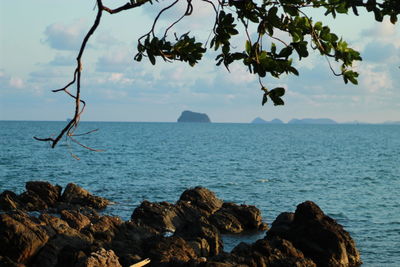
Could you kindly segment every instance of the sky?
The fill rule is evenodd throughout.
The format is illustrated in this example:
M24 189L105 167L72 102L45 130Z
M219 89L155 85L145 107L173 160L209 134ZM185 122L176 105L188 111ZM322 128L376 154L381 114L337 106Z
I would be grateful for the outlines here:
M375 123L386 121L400 121L400 31L398 25L393 26L386 20L382 23L374 22L373 15L364 13L357 17L353 15L341 15L335 20L315 10L305 10L316 21L320 20L330 26L333 32L342 37L353 47L362 53L363 60L355 66L360 74L359 85L344 84L343 79L332 74L325 59L315 53L305 60L294 60L301 76L282 76L279 80L268 76L262 81L270 88L281 86L285 88L284 106L273 106L271 102L261 107L262 93L256 76L251 74L240 64L232 65L230 73L225 68L215 66L215 52L211 51L194 68L180 62L166 63L158 60L155 67L145 60L138 62L134 61L138 37L148 32L155 16L162 7L171 2L166 0L154 5L149 5L112 15L104 13L101 24L89 43L83 58L82 97L88 104L81 121L128 121L175 122L183 110L207 113L213 122L249 122L257 116L269 121L275 118L287 121L293 118L330 118L340 122L358 121ZM76 57L81 41L96 17L95 0L38 0L34 1L20 0L0 0L0 120L64 120L73 116L74 106L72 99L62 93L52 93L51 90L61 88L72 79ZM212 9L198 1L193 1L195 7L193 16L186 18L171 31L182 34L189 31L198 36L200 41L206 41L214 20ZM162 16L155 32L160 32L183 11L183 5ZM127 2L119 0L105 0L104 4L110 7L116 7ZM244 45L244 36L239 35L234 44L236 48Z

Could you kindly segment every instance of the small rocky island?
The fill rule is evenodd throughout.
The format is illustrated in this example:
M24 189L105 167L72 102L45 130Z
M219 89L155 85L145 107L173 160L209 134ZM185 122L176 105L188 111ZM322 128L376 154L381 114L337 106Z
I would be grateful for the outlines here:
M255 124L284 124L284 122L282 120L278 119L274 119L270 121L267 121L259 117L257 117L250 123Z
M177 122L188 122L205 123L209 123L211 122L207 114L203 113L199 113L190 111L183 111L179 118L178 118Z
M143 201L133 212L129 221L122 221L121 218L98 213L113 202L95 195L72 183L68 184L64 190L60 186L41 181L26 182L26 191L18 195L7 190L0 194L0 266L27 267L138 267L142 266L199 267L226 267L289 266L305 267L328 266L352 267L361 265L360 255L351 236L333 219L326 215L315 203L308 201L299 204L294 212L284 212L277 217L264 237L251 244L241 242L231 251L224 251L223 234L259 233L268 229L267 224L262 220L261 213L255 206L237 204L221 200L211 191L203 187L197 187L185 190L176 203Z

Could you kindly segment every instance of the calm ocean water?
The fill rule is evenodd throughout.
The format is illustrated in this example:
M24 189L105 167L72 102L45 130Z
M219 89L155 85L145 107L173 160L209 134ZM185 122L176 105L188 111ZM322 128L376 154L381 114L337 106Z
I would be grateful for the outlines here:
M0 121L0 191L8 189L19 193L23 191L25 182L31 180L43 180L63 186L72 181L94 193L118 203L106 209L107 213L120 216L128 220L133 210L142 200L175 202L186 188L201 185L211 189L223 200L256 205L261 210L265 221L270 224L280 212L295 210L296 205L306 200L315 201L323 211L334 218L350 232L361 252L364 266L399 266L400 254L400 126L388 125L265 125L243 124L189 124L167 123L121 123L89 122L81 124L81 132L100 127L100 131L81 138L82 143L106 151L97 153L84 150L74 145L62 145L52 150L48 144L34 141L32 136L45 137L60 130L64 122L24 122ZM78 161L70 156L70 151L77 154L82 160ZM229 237L227 247L238 240Z

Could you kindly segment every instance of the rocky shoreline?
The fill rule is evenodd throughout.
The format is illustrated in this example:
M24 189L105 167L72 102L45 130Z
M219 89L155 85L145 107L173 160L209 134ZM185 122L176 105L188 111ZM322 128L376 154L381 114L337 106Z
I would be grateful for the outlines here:
M143 201L133 212L130 221L123 221L117 217L102 215L98 212L112 203L108 200L94 195L74 184L68 184L64 190L59 186L39 181L26 182L26 191L19 195L7 190L0 194L0 266L39 267L55 266L82 267L108 266L112 267L127 266L191 266L195 267L264 266L361 266L360 255L351 236L333 219L325 215L315 203L308 201L299 204L294 213L286 212L279 215L269 228L262 220L261 213L255 206L236 204L222 201L211 191L202 187L196 187L184 191L176 203ZM221 234L236 234L262 231L268 230L265 237L251 244L241 242L230 252L224 250Z

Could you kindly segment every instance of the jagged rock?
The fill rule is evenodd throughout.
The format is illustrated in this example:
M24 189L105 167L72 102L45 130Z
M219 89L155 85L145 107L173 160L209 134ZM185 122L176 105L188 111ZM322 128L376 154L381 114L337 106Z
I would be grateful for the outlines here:
M27 190L27 192L33 192L41 199L46 203L48 207L54 207L61 195L61 190L62 190L61 186L55 185L57 186L54 186L47 182L39 181L28 181L25 186Z
M267 266L278 267L283 266L312 267L317 265L311 260L304 257L303 253L295 248L289 241L278 238L269 240L261 239L251 245L244 243L242 243L235 247L232 251L233 258L236 258L237 262L249 266Z
M218 254L223 251L223 244L222 239L220 233L217 228L208 222L206 218L202 217L195 222L186 223L176 230L175 235L192 242L194 248L199 248L201 253L198 257L205 256L214 256ZM206 245L203 240L204 240L208 243Z
M319 266L338 266L349 267L361 265L360 255L351 236L343 228L343 227L330 217L325 215L321 209L314 203L309 200L297 206L292 220L286 213L285 219L280 218L280 222L274 223L271 228L267 233L267 238L270 239L278 236L287 240L291 241L296 248L303 252L305 256L310 258Z
M91 233L96 241L96 242L100 244L107 243L111 242L112 240L118 232L119 230L119 226L123 223L121 219L118 217L106 216L102 216L97 220L92 222L85 230L86 230Z
M114 252L113 250L106 250L102 248L95 252L92 252L89 257L86 258L83 264L80 264L77 266L82 267L106 267L104 266L111 267L122 267L120 263L119 262L118 257Z
M0 256L5 256L16 263L25 263L43 247L50 237L37 219L19 211L17 212L0 214L0 238L1 242L0 249Z
M217 212L211 216L211 220L214 225L224 234L230 233L233 234L237 234L243 232L243 227L240 221L232 214L228 212L220 211Z
M224 203L206 188L200 187L186 190L175 205L166 202L156 203L145 201L133 212L131 221L123 222L117 217L99 215L94 209L104 208L109 201L92 195L87 191L71 183L60 197L61 188L44 182L27 182L27 191L18 196L11 191L4 191L0 196L0 207L8 212L0 213L0 266L38 267L43 266L50 267L129 266L151 256L152 260L149 266L273 266L323 266L332 267L336 266L351 267L361 264L360 256L350 235L332 219L324 214L316 204L308 201L299 205L294 213L283 213L276 218L265 238L250 244L241 243L229 253L223 252L223 244L220 232L231 233L240 233L246 231L258 231L266 229L266 224L262 222L260 210L253 206ZM23 212L22 210L42 210L38 218ZM61 218L45 213L49 207L51 211L61 213Z
M144 258L144 251L143 247L148 239L156 237L154 233L149 231L148 228L143 227L139 226L132 222L125 222L120 225L118 231L109 246L118 255L120 259L120 263L124 266L129 266L134 264L140 261Z
M215 213L211 217L211 222L223 233L240 233L244 231L262 231L268 229L267 224L262 221L261 212L255 206L245 205L239 205L232 203L223 203L222 207Z
M21 204L18 198L18 195L11 191L6 190L0 194L0 210L8 211L13 210L19 209L21 208Z
M35 267L39 267L43 266L50 267L55 266L59 267L64 266L72 266L77 261L80 250L88 250L93 241L93 237L86 235L75 229L69 226L67 222L57 217L47 214L43 214L38 217L42 224L46 225L46 229L51 237L35 257L32 266Z
M279 233L284 233L290 230L291 225L294 219L294 213L288 212L284 212L280 214L279 214L275 220L272 224L271 229L270 229L268 234L270 235L273 233L277 235L279 235Z
M187 262L188 262L196 258L196 255L192 247L182 238L173 236L171 237L166 237L158 236L154 238L149 240L146 246L146 256L151 259L152 263L151 266L185 266Z
M72 183L69 183L66 187L62 195L61 200L64 202L81 206L86 206L91 207L97 209L105 209L110 202L106 199L98 196L95 196L91 194L86 190Z
M24 264L20 264L13 261L9 258L6 256L0 256L0 266L5 267L25 267L25 265Z
M23 209L21 210L33 211L44 210L48 208L49 207L47 203L42 199L40 197L38 194L32 191L26 191L21 194L18 197L21 203L23 203L21 207Z
M83 214L77 211L72 210L70 211L66 210L62 210L60 213L61 215L61 219L62 219L67 222L69 226L77 230L80 230L90 224L91 222L89 218Z
M138 225L143 226L147 226L152 229L156 232L161 233L168 231L175 231L175 228L179 226L182 222L182 219L178 217L177 212L176 205L165 202L158 203L154 203L147 201L143 201L140 206L136 208L131 216L131 220Z
M223 204L223 201L216 197L214 193L206 188L202 187L196 187L191 189L185 190L180 197L178 203L184 201L197 208L201 211L208 216L212 214L221 208Z

